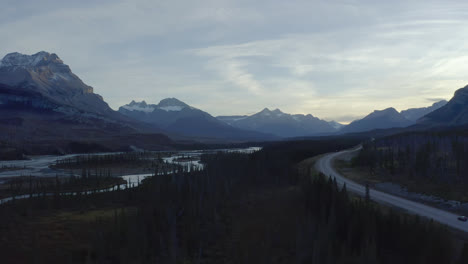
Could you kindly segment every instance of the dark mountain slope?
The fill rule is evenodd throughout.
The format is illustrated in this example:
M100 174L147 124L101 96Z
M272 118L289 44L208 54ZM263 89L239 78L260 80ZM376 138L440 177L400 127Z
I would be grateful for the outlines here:
M359 120L354 121L340 130L340 133L353 133L373 130L376 129L382 129L403 127L410 126L412 122L399 113L393 108L389 108L382 110L375 110L374 112Z
M132 102L119 108L119 112L129 117L152 124L154 124L170 132L193 137L202 138L214 138L230 140L270 140L275 138L272 134L260 133L236 128L217 119L202 110L192 107L181 101L175 98L168 98L160 101L159 104L147 104L145 101L139 102L132 101Z
M444 106L430 113L419 120L418 123L423 125L430 126L456 126L468 124L468 86L457 90L454 95L452 99Z

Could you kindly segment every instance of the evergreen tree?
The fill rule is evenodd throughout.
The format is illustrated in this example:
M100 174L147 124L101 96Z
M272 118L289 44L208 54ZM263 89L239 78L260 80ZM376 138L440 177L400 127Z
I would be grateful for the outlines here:
M365 199L367 203L370 201L370 189L368 181L365 185Z

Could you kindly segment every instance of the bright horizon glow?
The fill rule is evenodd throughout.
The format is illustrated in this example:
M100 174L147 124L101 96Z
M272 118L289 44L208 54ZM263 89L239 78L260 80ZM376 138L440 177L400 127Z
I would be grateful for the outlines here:
M468 3L464 1L369 1L310 1L306 0L284 1L247 1L221 0L182 1L116 0L67 2L55 0L5 0L0 13L1 56L14 52L33 54L42 50L57 54L85 83L91 86L115 109L133 100L154 103L168 97L174 97L213 115L242 115L255 113L266 107L293 114L311 114L322 119L348 123L373 111L393 107L399 111L410 108L430 106L435 100L450 99L455 90L468 84Z

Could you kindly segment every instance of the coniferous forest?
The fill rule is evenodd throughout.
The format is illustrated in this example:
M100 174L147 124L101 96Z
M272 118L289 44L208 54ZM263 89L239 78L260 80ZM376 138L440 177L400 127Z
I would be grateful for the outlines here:
M454 132L413 132L411 133L400 134L379 139L375 141L370 141L364 144L361 154L356 161L359 164L369 165L372 168L383 168L387 170L392 174L403 174L409 177L431 179L441 182L460 183L468 183L468 176L464 172L468 167L468 135Z
M468 187L468 176L466 172L468 168L468 136L465 130L457 130L453 129L445 131L410 132L386 137L364 143L363 148L353 162L353 166L364 166L374 175L381 180L401 183L416 191L439 195L447 199L452 199L462 201L468 201L467 191Z
M180 167L172 173L164 173L145 179L140 186L133 188L120 188L110 192L71 196L53 195L14 201L0 206L0 254L7 263L375 263L468 263L468 244L444 227L427 220L375 204L367 199L354 196L333 180L314 172L312 165L298 166L298 162L313 156L355 146L359 140L342 138L326 140L287 142L272 144L253 154L229 153L203 154L204 169L188 171Z

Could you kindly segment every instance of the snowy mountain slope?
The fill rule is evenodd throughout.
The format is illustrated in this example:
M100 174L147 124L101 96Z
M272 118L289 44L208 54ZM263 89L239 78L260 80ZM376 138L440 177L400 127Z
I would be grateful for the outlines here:
M65 148L57 142L86 141L90 142L98 139L102 142L115 136L143 133L156 133L160 131L151 125L133 120L111 109L101 96L95 94L93 88L87 85L69 69L57 55L46 52L40 52L33 55L26 55L18 53L11 53L5 56L0 62L0 131L15 131L11 133L0 133L0 140L24 146L24 142L28 141L28 147L50 151L62 152L57 148Z
M62 60L55 54L42 51L32 55L26 55L18 53L11 53L6 55L0 63L0 83L23 90L32 90L40 93L44 96L62 105L68 105L87 112L92 112L105 115L108 114L112 115L115 112L105 103L100 95L94 93L92 87L87 85L77 76L72 72L68 65L64 64Z

